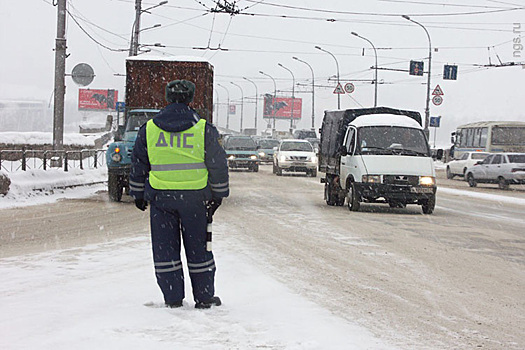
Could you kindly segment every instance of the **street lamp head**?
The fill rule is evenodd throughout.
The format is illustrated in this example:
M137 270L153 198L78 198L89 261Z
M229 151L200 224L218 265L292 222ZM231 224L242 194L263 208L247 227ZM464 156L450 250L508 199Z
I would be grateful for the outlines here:
M295 56L293 56L292 59L296 60L300 60Z
M319 46L315 46L315 49L321 50L323 49Z
M402 19L403 18L407 20L411 20L411 18L407 15L402 15Z
M266 74L262 71L259 71L260 74Z
M360 37L359 36L356 32L351 32L352 35Z
M159 6L163 5L168 3L168 1L163 1L159 3Z
M161 24L156 24L151 28L156 28L161 27Z
M278 63L278 66L285 68L284 67L281 63Z

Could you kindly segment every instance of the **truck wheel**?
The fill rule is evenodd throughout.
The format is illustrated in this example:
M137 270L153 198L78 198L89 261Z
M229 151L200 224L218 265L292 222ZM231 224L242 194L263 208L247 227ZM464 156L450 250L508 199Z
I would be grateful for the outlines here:
M436 200L435 194L429 198L423 201L422 206L422 210L424 214L432 214L434 210L435 206Z
M109 173L108 176L108 192L110 200L116 202L120 202L122 197L122 192L123 188L122 184L120 180L120 176L116 174Z
M360 207L359 195L357 192L355 188L355 183L351 182L348 187L347 197L347 201L348 209L351 211L359 211Z
M454 173L453 175L450 169L450 167L447 167L446 170L446 175L447 179L451 179L454 177Z
M327 181L325 184L325 198L327 205L332 206L333 206L336 204L336 200L330 188L330 185Z
M467 180L470 187L476 187L477 185L477 183L472 173L468 173L467 176Z
M507 190L509 188L509 184L504 178L500 176L498 179L498 185L499 189L503 190Z

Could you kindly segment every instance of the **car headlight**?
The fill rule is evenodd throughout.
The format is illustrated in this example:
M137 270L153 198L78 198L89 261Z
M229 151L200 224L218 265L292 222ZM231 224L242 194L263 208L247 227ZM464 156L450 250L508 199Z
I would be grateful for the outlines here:
M316 162L318 161L316 156L312 156L310 159L310 162L314 163L318 163Z
M362 182L367 183L381 183L381 175L363 175L362 178Z
M252 160L257 160L257 156L255 155L251 155L250 158Z
M286 156L285 155L282 155L279 157L279 161L283 162L286 161Z
M234 155L230 155L228 158L228 160L234 160L235 158L235 156Z
M260 152L258 153L260 157L264 157L265 155L265 153L264 152Z
M435 185L435 178L430 176L420 176L419 179L419 184L425 186L431 186Z

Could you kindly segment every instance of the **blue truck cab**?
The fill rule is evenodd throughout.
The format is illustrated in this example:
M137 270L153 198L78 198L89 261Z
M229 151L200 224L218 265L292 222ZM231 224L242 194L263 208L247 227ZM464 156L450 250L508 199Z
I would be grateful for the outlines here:
M120 126L115 135L115 141L109 145L106 154L106 162L108 169L108 190L110 201L121 201L123 191L129 194L129 177L131 166L131 157L138 131L142 125L159 113L160 109L138 109L128 111L125 119L126 121L124 127Z
M257 146L254 140L249 136L228 136L223 143L223 147L227 155L228 164L229 168L246 168L254 172L259 172L259 167L260 159L259 159Z

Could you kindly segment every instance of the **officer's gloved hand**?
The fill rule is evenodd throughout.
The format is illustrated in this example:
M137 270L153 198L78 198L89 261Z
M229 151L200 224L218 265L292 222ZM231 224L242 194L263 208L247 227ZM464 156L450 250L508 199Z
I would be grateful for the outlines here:
M213 215L218 208L222 203L222 198L215 198L209 201L208 200L207 207L211 215Z
M148 205L148 202L141 198L142 199L135 199L135 206L142 211L145 211Z

